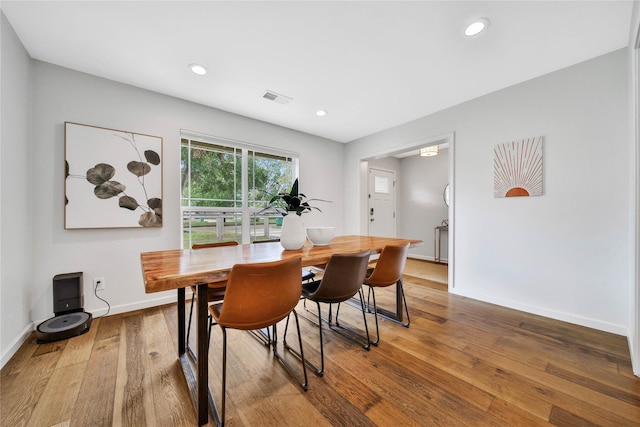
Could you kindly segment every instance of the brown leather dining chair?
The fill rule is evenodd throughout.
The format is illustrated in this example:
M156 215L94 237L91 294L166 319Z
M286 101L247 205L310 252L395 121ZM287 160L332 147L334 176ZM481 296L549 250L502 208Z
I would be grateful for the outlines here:
M326 265L322 279L308 283L302 283L302 297L307 300L315 302L317 306L320 347L320 368L315 367L309 360L305 361L314 371L316 375L322 376L324 372L323 321L320 303L329 304L329 313L326 321L330 329L361 345L368 350L370 346L370 342L364 303L364 296L362 290L362 284L365 279L370 252L370 250L352 254L334 254ZM365 334L364 336L338 322L339 305L353 297L357 294L359 294ZM333 304L337 304L335 324L332 324L332 313L331 308ZM296 356L300 357L295 350L289 348ZM364 343L359 342L364 339Z
M217 283L214 287L209 287L207 291L207 298L209 303L219 302L223 300L225 292L225 288L221 283ZM237 246L239 242L233 241L221 241L221 242L198 244L193 244L191 249L196 250L215 247L228 246ZM189 314L189 319L187 329L187 342L189 342L190 331L191 327L194 305L197 293L196 286L191 286L192 296ZM209 338L211 333L211 328L213 321L211 315L209 317Z
M305 392L308 387L306 368L298 318L295 308L300 299L302 283L300 279L301 258L297 257L271 262L235 265L229 273L224 301L210 306L209 310L216 322L222 329L223 338L221 411L220 419L223 426L225 417L227 357L227 329L252 330L271 327L272 345L273 354L284 366L291 375L296 378ZM292 367L281 357L277 350L277 335L276 324L285 318L289 317L292 312L295 316L298 335L299 352L301 356L303 376L297 375Z
M270 346L271 342L270 334L268 328L261 328L263 329L249 331L255 338L266 346ZM311 280L316 276L311 270L306 268L301 268L301 278L303 282ZM272 239L254 240L252 244L257 244L275 242L280 242L279 238Z
M380 339L378 323L378 314L393 321L400 323L405 327L409 327L410 321L408 308L402 284L402 275L406 262L409 245L409 242L405 245L397 246L388 245L384 246L374 268L370 268L367 272L367 276L363 284L369 286L369 292L367 298L367 308L370 312L369 298L373 296L373 312L375 316L376 328L376 340L371 343L377 346ZM386 287L397 284L397 291L400 295L403 301L407 322L401 322L396 318L380 312L377 306L375 296L375 287Z
M308 268L302 268L302 280L303 282L312 280L315 276L315 273ZM280 242L280 238L275 238L273 239L255 240L254 239L253 244L257 244L275 242Z

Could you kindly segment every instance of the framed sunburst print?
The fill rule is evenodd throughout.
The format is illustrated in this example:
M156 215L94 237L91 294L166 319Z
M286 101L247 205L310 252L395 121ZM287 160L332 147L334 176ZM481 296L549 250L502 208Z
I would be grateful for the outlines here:
M526 196L541 196L543 189L543 136L531 138L496 145L494 149L494 197L498 198Z

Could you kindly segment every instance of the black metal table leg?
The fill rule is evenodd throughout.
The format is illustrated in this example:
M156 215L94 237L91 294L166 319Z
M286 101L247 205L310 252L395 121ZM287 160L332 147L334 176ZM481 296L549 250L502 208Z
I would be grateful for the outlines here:
M178 331L178 352L181 357L185 353L186 349L186 339L185 328L186 324L185 319L185 288L177 288L177 295L178 303L177 301Z
M180 361L197 415L199 425L204 425L208 423L209 407L211 407L217 424L221 424L208 385L208 303L207 296L208 284L197 285L197 295L196 318L197 345L195 358L188 350L188 343L186 343L185 298L185 288L178 288L178 348Z
M198 418L200 425L208 423L208 407L209 402L208 395L208 295L207 297L208 288L207 284L201 284L197 286L197 382L197 406Z

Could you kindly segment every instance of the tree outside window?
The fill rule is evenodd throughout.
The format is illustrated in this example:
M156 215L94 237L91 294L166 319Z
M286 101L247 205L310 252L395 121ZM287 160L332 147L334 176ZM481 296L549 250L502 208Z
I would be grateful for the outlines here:
M264 210L272 196L291 187L298 159L291 155L264 152L257 147L235 147L230 145L205 142L190 138L183 138L181 142L181 201L183 216L183 245L186 249L195 243L209 243L226 240L233 240L243 243L259 240L279 238L279 215ZM242 164L246 164L246 182L243 186ZM243 195L243 188L247 189L246 196Z

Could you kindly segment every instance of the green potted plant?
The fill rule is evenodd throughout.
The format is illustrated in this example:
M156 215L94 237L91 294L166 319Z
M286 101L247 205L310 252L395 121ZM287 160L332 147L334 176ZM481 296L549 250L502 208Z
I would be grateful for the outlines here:
M290 192L279 193L271 198L269 202L269 207L274 209L283 215L282 229L280 239L281 245L287 250L297 250L303 247L306 240L305 231L301 216L303 213L315 210L322 212L319 208L310 205L309 201L325 201L320 199L308 199L307 196L299 192L298 187L298 179L296 179L293 184ZM288 215L291 213L295 213L295 215Z
M269 202L269 206L275 209L284 216L294 212L299 216L306 212L309 212L314 209L320 212L322 211L318 208L309 205L308 201L325 201L320 199L308 199L303 193L299 193L298 188L298 179L296 178L289 193L279 193L271 198Z

